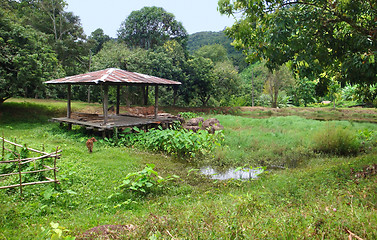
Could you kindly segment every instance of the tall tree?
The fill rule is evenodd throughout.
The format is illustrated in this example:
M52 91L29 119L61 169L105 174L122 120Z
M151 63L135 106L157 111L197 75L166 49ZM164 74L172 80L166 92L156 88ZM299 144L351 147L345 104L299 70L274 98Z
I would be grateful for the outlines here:
M279 94L283 89L293 85L294 83L294 79L291 73L288 68L284 65L277 69L276 69L272 71L268 71L267 80L266 78L265 88L266 92L270 95L271 101L271 107L273 108L277 108L278 106L278 100Z
M229 60L227 52L224 46L217 44L210 45L206 45L202 47L195 51L194 55L199 57L203 57L211 60L214 65L213 71L215 75L214 83L214 88L212 92L212 96L222 105L228 105L229 100L232 95L236 93L239 88L240 83L239 82L238 70L234 67L232 62Z
M88 70L89 51L90 45L88 44L80 22L80 18L71 12L67 12L64 10L67 4L64 0L21 0L21 7L25 6L19 11L23 11L24 15L30 17L25 17L24 23L32 25L36 29L48 35L49 37L49 42L57 54L59 61L63 67L67 75L72 75L84 72Z
M214 73L216 77L214 83L215 87L214 92L214 96L219 103L223 106L229 106L230 98L240 90L240 84L241 86L240 77L238 71L231 61L223 61L221 62L217 62L214 67Z
M5 12L0 8L0 104L9 98L17 94L27 97L36 97L43 94L44 87L42 82L56 75L59 70L58 63L56 55L47 43L46 35L33 29L29 26L23 26L18 22L16 17L9 12Z
M267 66L272 69L277 68L282 64L290 61L297 74L302 78L306 77L310 80L317 78L322 85L328 85L335 76L337 82L359 84L368 86L377 82L377 64L375 60L377 52L377 5L375 1L353 0L354 1L282 0L219 0L219 9L221 13L238 17L240 18L232 27L227 29L227 34L235 39L234 44L239 48L244 49L250 62L262 59L267 60Z
M200 57L193 57L188 60L186 69L187 79L183 83L180 89L183 96L186 102L188 103L198 97L200 101L202 106L206 106L211 97L214 93L215 86L214 84L216 77L214 71L214 67L213 63L210 59L198 56Z
M154 48L162 45L168 40L176 40L182 45L186 45L187 33L181 22L175 21L175 16L171 13L166 12L162 7L145 7L140 10L133 11L121 25L118 31L118 38L125 41L130 47L140 47L146 49Z
M103 29L99 28L97 29L91 33L92 34L88 37L89 41L91 41L93 42L93 46L91 50L94 55L98 53L102 48L104 43L105 43L111 39L108 35L104 34L104 33Z
M92 64L92 70L99 70L107 68L123 68L125 60L131 53L131 52L127 47L126 43L111 41L105 42L101 50L93 57Z

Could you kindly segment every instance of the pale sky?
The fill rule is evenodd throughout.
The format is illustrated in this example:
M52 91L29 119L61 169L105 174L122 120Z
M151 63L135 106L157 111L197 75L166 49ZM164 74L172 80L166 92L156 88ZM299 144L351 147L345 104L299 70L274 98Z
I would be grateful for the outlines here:
M155 6L164 8L166 11L174 14L176 19L181 22L189 34L204 31L220 31L233 24L234 20L226 16L222 16L217 10L217 0L134 0L65 0L68 4L66 11L72 12L76 15L80 17L85 34L89 36L92 32L98 28L102 28L105 34L109 35L111 37L116 37L117 31L122 23L132 11L139 10L145 6Z

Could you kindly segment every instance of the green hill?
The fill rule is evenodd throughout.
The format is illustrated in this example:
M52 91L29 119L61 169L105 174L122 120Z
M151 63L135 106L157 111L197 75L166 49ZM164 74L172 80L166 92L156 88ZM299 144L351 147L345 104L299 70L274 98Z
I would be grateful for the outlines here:
M233 40L227 37L223 31L217 32L213 32L207 31L205 32L200 32L189 35L188 42L188 47L187 45L188 50L191 54L203 46L208 45L216 44L220 44L224 46L228 53L229 58L233 61L234 65L239 67L240 72L248 65L245 61L245 57L242 52L235 49L231 44Z

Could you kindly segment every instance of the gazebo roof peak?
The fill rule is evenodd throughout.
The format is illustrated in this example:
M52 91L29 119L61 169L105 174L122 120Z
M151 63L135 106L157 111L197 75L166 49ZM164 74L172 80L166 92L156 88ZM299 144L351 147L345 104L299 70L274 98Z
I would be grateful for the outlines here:
M76 75L58 79L47 81L44 83L49 84L61 84L94 85L100 84L117 85L180 85L181 83L179 82L157 77L139 73L134 72L130 72L125 70L114 68L108 68L102 70Z

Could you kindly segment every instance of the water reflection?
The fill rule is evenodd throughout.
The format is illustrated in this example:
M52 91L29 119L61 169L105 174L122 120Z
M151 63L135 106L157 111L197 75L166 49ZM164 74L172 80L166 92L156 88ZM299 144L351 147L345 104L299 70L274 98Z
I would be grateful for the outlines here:
M211 167L204 167L206 168L201 168L200 170L202 174L207 175L211 177L211 179L221 180L234 179L256 179L260 173L261 174L264 170L264 169L260 167L258 168L253 168L233 169L228 169L227 171L223 172L219 172L214 169Z

